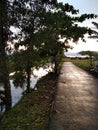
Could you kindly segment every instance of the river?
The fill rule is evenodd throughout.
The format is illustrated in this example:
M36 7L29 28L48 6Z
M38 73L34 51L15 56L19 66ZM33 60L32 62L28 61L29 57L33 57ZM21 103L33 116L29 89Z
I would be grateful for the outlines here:
M23 88L19 87L15 87L13 83L13 80L10 80L11 89L12 101L12 107L15 106L16 103L18 103L22 96L24 91L26 90L26 86L25 88L26 84ZM45 68L40 67L37 71L37 69L34 69L33 74L35 75L31 75L31 88L34 88L39 78L40 78L45 75L50 71L52 71L52 67L50 66L49 66ZM1 111L4 112L5 110L5 106L2 106ZM13 73L9 74L11 75L15 74Z

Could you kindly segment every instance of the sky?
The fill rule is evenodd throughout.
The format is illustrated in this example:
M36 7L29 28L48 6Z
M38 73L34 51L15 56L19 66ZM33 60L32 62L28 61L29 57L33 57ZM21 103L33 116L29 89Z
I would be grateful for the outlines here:
M98 0L58 0L58 2L69 3L69 4L74 6L75 9L79 9L79 13L82 14L86 13L91 14L89 13L94 13L98 15ZM90 50L93 51L98 51L98 42L95 42L98 40L94 39L88 39L87 35L86 38L86 43L85 43L80 40L78 42L76 46L76 44L71 42L70 44L74 47L72 50L70 48L69 50L66 54L66 55L70 55L75 53L77 52ZM83 26L87 26L93 28L95 27L92 25L92 21L98 22L98 18L96 19L90 20L86 20L86 22L82 23Z

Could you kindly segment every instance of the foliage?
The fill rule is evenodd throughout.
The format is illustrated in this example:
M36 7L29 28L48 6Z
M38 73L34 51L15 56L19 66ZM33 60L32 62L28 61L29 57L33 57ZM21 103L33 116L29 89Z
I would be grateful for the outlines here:
M80 52L79 53L79 54L84 55L88 55L90 58L90 65L92 69L93 66L93 60L96 59L97 61L98 57L98 52L92 51L82 51Z
M59 57L63 56L63 52L69 50L67 49L72 47L68 44L68 40L72 40L71 39L75 42L79 40L80 37L84 42L84 34L89 33L87 34L91 34L92 32L89 28L77 26L79 25L75 23L78 22L82 22L86 19L97 17L95 15L91 14L84 14L79 17L74 17L73 14L77 15L79 12L79 11L74 9L74 7L68 4L63 5L63 3L57 3L56 6L57 7L54 11L50 11L46 13L45 13L44 17L45 16L44 20L45 26L45 30L44 28L43 32L41 36L42 40L42 43L44 43L43 47L39 50L41 50L41 56L49 56L53 57L55 65L55 73L59 73L57 72L59 61ZM60 42L58 36L60 35L61 38L65 38L65 40L64 42ZM71 15L67 14L70 13L71 13Z
M91 57L92 56L97 56L98 54L98 52L94 51L82 51L78 53L82 55L87 55Z
M93 32L91 36L88 38L93 38L98 39L98 31L96 30L97 28L98 30L98 23L96 22L92 22L92 23L96 28L95 30L92 30Z
M41 57L39 55L40 50L41 46L42 43L40 42L41 38L40 34L42 33L42 30L44 30L44 26L43 22L44 16L44 12L46 12L47 5L51 5L52 8L54 3L52 1L48 3L40 0L33 0L25 1L27 0L21 1L22 0L18 1L15 0L13 3L13 10L14 10L13 14L13 18L15 18L17 22L12 25L20 29L19 33L16 38L17 38L18 41L15 44L16 51L15 54L17 58L13 58L15 59L14 62L16 65L15 71L19 71L18 73L21 73L22 70L26 75L27 79L27 90L29 93L30 87L30 78L32 71L31 73L31 68L35 66L37 66L36 67L42 63L41 61ZM23 45L25 46L25 50L22 51L20 50L19 49L20 46L24 46ZM17 62L20 62L20 64L17 64ZM19 70L19 67L23 69L21 69ZM49 9L50 7L50 6L48 7ZM19 59L21 60L18 60Z

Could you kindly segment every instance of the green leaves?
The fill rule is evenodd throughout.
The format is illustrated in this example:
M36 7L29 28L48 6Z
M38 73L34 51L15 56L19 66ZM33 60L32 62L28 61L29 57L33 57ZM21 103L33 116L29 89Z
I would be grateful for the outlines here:
M62 3L58 3L58 10L59 8L62 12L63 10L63 13L70 12L73 14L75 14L79 13L79 10L76 10L71 4L70 6L67 2L65 5Z
M92 19L97 17L97 15L93 14L85 14L81 15L78 19L79 22L82 22L87 19Z
M92 35L88 38L91 38L98 39L98 23L96 22L92 22L92 24L96 27L93 31L92 29ZM98 40L97 39L97 41L98 41Z

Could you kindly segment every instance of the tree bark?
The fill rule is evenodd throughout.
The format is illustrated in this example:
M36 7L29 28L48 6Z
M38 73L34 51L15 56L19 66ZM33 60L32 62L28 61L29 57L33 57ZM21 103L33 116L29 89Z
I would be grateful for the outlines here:
M5 111L9 111L11 108L11 90L9 78L9 74L7 66L7 55L5 49L7 44L8 38L8 30L9 26L8 28L7 9L7 0L5 1L1 0L0 3L0 74L2 77L2 82L4 87L5 95Z
M54 71L57 76L58 73L58 66L59 62L58 64L59 60L57 54L54 56L54 62L55 66Z
M31 69L28 64L27 69L27 90L28 94L30 91L30 81L31 73Z
M12 103L11 92L11 88L9 78L9 74L6 67L7 66L4 62L5 66L5 77L4 82L5 96L5 103L6 109L4 110L9 111L11 109Z

